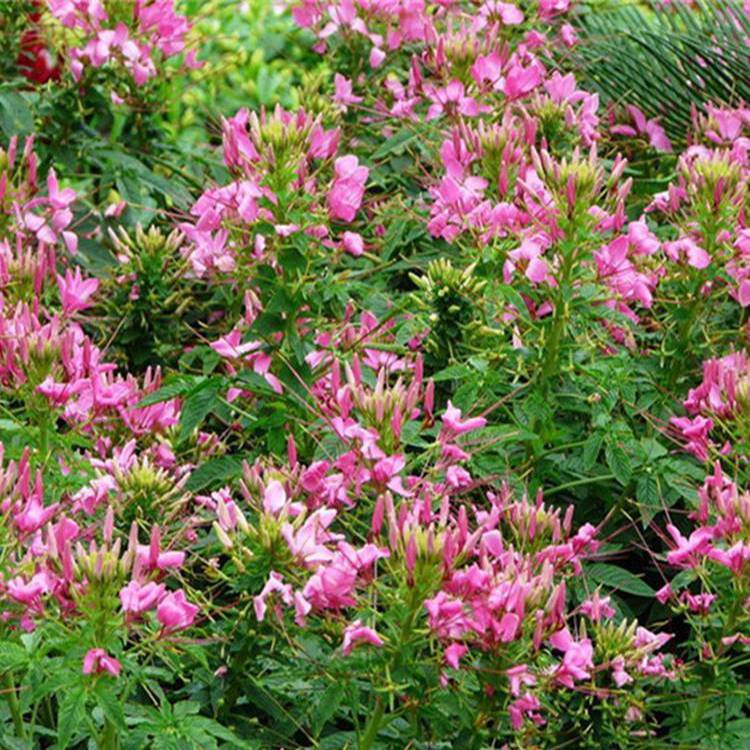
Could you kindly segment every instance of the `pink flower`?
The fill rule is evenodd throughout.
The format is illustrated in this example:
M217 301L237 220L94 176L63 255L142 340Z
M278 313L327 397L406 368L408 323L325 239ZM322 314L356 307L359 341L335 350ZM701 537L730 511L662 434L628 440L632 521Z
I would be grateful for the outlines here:
M536 685L536 678L529 672L526 664L520 664L505 671L510 683L511 695L519 697L522 685L531 686Z
M290 605L293 603L293 597L291 585L283 583L283 579L281 575L275 571L271 571L268 580L259 595L255 596L253 602L256 616L259 621L263 621L267 610L267 606L266 602L269 595L273 593L278 593L285 604Z
M710 264L711 259L707 252L701 247L690 237L684 237L676 241L665 243L664 250L668 257L674 261L680 261L683 255L689 265L697 269L704 269Z
M513 612L506 612L501 619L498 626L499 637L501 642L506 643L513 641L516 637L521 622L519 616Z
M615 611L610 605L610 596L601 598L598 592L595 592L594 595L582 603L580 607L581 612L587 616L594 622L598 622L604 618L610 618L614 616Z
M532 64L525 68L516 62L509 70L505 78L503 86L503 91L509 100L513 100L521 98L525 96L542 83L543 79L543 67L539 64Z
M625 670L625 662L623 656L618 656L611 661L611 663L613 680L618 687L622 687L626 684L631 683L633 679Z
M48 593L51 589L51 583L50 576L46 573L36 573L28 582L19 577L11 579L7 585L7 592L11 599L19 603L30 605L36 605L41 594Z
M706 554L712 549L711 541L714 533L708 528L700 528L692 532L689 539L684 537L674 525L668 524L667 529L677 546L667 556L668 564L683 567L693 567L696 563L697 558Z
M687 605L691 612L699 614L707 614L713 602L716 598L716 594L704 593L706 592L694 595L684 591L680 598L683 604Z
M466 645L459 643L453 643L445 649L444 657L447 664L454 669L458 669L460 665L460 660L469 650Z
M374 630L366 626L363 626L361 620L358 619L347 626L344 632L342 651L345 656L348 656L354 648L363 643L368 643L379 648L383 646L383 641Z
M527 692L524 696L511 703L508 709L512 728L517 731L523 726L524 718L528 717L538 725L542 725L546 722L539 713L541 705L537 697Z
M35 532L44 526L56 513L59 507L59 503L55 503L49 506L45 507L42 500L43 496L43 491L41 487L39 475L37 481L37 489L31 493L22 509L15 509L13 516L13 520L17 528L22 532L28 534Z
M80 267L77 267L74 275L69 268L64 277L57 275L57 281L64 313L69 315L92 306L88 299L99 289L99 280L94 278L83 280Z
M563 662L559 665L555 675L556 680L567 687L573 689L575 680L589 679L590 671L593 667L593 645L589 638L584 638L579 641L574 640L566 627L550 637L549 642L555 648L564 652Z
M348 105L362 102L362 97L353 95L352 90L352 81L339 73L335 73L334 79L335 93L333 99L339 105L346 111Z
M121 669L121 664L117 659L108 655L107 652L100 648L95 648L88 651L84 658L82 672L87 675L107 672L111 675L116 677L120 675Z
M457 436L483 427L487 424L487 420L482 417L469 418L462 421L462 414L461 410L453 406L450 400L448 401L447 408L441 418L444 427L444 431L452 436Z
M709 557L713 560L725 566L738 575L750 560L750 544L744 543L740 540L727 550L723 550L715 548L709 551Z
M157 608L157 618L167 631L172 631L181 630L191 626L199 609L198 606L192 604L187 601L185 594L183 590L179 590L166 595Z
M444 113L451 115L460 115L472 117L479 115L479 106L473 98L465 95L465 85L456 79L443 88L434 88L426 92L433 103L429 108L426 119L431 120L435 119Z
M667 583L657 591L655 597L661 604L665 604L673 594L673 591L670 584Z
M347 231L343 233L342 242L344 249L352 256L358 257L364 254L364 241L359 233Z
M327 198L329 212L332 218L346 222L351 222L354 218L361 205L364 192L364 186L369 174L368 168L360 165L356 155L347 155L336 159L334 165L335 177Z
M263 500L263 508L264 512L273 515L277 515L283 510L287 503L287 496L283 485L278 480L273 480L267 484L264 491Z
M709 446L709 436L714 424L712 420L699 415L692 418L688 417L672 417L669 423L675 427L686 441L685 449L701 461L707 461L709 456L708 452Z
M136 614L140 614L153 608L161 599L165 593L165 588L163 584L158 584L152 581L145 584L141 584L136 581L132 581L120 591L119 595L123 611Z

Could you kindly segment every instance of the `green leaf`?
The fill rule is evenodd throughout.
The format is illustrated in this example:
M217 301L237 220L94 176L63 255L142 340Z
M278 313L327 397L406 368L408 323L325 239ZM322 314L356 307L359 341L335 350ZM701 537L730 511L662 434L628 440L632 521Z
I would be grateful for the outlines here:
M408 128L404 128L383 142L373 155L373 160L379 160L392 153L397 154L403 153L406 145L415 140L418 136L417 132Z
M59 704L57 730L57 750L65 750L70 746L70 741L82 722L85 715L86 701L87 695L84 685L78 684L72 686L63 693Z
M185 379L165 384L156 391L145 396L136 406L136 408L143 408L154 404L163 402L189 393L195 386L195 380L191 379Z
M643 438L640 442L640 447L645 459L647 463L651 463L664 456L668 453L667 449L658 441L652 438Z
M9 642L0 642L0 673L17 669L27 664L29 656L26 650L21 646L17 644Z
M345 694L345 687L343 683L339 682L335 682L330 685L324 690L313 711L311 723L314 735L318 736L327 723L334 715L341 704Z
M727 732L735 736L736 738L750 741L750 719L745 718L743 719L738 719L728 722L726 726Z
M639 503L639 508L644 528L648 526L652 519L661 508L659 487L657 479L651 474L644 473L639 476L636 485L636 497Z
M623 448L617 444L610 443L606 446L605 455L607 465L618 482L624 486L628 484L632 476L632 466L630 458Z
M239 457L231 456L221 456L201 464L190 476L186 483L186 489L193 492L201 491L208 487L213 487L225 484L238 477L242 474L242 461Z
M103 711L104 715L118 730L122 732L126 731L126 726L124 714L123 704L113 689L113 680L103 679L98 681L95 691L95 695L97 703Z
M592 432L586 440L583 446L582 468L586 471L590 470L595 465L599 455L604 437L602 432Z
M606 563L594 563L586 566L586 572L595 581L617 590L637 596L648 597L654 596L655 592L653 588L629 571L621 567Z
M182 409L180 420L180 440L186 439L221 402L218 395L222 383L214 379L203 383L186 397Z
M0 93L0 127L9 138L15 135L22 136L30 134L34 128L33 114L28 104L23 96L17 92L3 89Z

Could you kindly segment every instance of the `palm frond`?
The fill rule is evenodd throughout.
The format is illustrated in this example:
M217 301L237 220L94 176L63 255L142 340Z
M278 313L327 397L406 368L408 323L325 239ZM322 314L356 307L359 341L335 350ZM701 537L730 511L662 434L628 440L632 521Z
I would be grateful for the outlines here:
M662 124L672 139L682 140L690 124L692 108L702 109L707 104L736 104L750 101L750 21L740 0L697 0L691 8L678 2L666 7L656 0L637 2L624 0L610 3L590 3L582 7L575 21L581 42L571 53L573 66L583 87L598 93L604 102L636 104L650 117L660 117Z

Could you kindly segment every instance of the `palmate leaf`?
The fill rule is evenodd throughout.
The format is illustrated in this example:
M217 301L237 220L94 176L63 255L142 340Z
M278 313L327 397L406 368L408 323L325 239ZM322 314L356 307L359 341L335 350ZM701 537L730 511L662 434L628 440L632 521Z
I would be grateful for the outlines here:
M573 67L582 86L599 94L604 103L635 104L649 117L658 117L672 140L683 141L690 125L692 109L702 110L707 104L737 104L750 101L750 47L746 44L750 36L750 19L744 10L742 0L697 0L691 8L678 2L665 6L655 0L641 2L618 0L614 2L590 2L582 7L575 21L580 42L571 53Z

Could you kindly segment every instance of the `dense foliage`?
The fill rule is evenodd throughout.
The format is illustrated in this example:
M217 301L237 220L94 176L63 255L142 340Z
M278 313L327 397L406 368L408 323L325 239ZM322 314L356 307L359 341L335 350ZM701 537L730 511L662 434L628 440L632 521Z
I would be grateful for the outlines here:
M750 358L745 348L750 334L750 110L741 102L750 67L750 3L665 0L631 4L561 0L294 0L283 6L252 0L0 0L0 748L235 749L747 748L750 743Z

